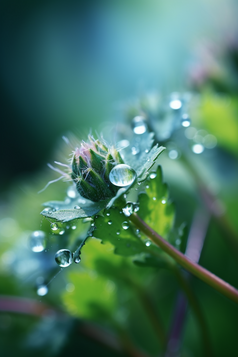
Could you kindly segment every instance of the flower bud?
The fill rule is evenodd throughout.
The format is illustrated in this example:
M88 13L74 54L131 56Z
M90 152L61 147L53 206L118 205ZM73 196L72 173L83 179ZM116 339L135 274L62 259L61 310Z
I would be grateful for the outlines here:
M106 200L112 198L116 193L119 188L112 184L109 179L110 172L116 165L124 163L119 152L113 147L107 147L105 144L98 140L94 140L93 136L89 136L89 143L82 142L81 147L76 149L73 153L71 165L72 170L71 173L71 177L75 184L80 195L92 201L97 202L101 200Z

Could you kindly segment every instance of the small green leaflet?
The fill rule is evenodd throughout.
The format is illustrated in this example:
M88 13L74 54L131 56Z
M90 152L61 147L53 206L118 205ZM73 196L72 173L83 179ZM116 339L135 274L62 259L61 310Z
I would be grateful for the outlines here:
M65 202L56 201L46 202L44 205L52 208L52 210L44 209L41 213L43 216L54 219L58 221L64 222L68 222L75 219L81 218L85 218L90 217L96 214L103 209L107 205L108 201L93 202L86 200L85 201L86 203L80 207L78 204L72 207L72 202L65 204ZM58 207L62 207L63 209L59 209L57 210ZM64 207L70 207L67 209L63 208Z
M168 190L167 185L163 183L162 178L162 171L159 165L155 173L151 173L150 178L146 187L146 193L141 193L139 196L139 206L140 208L138 214L148 225L165 239L167 239L170 232L173 226L174 222L174 205L168 199Z
M102 240L102 242L109 242L115 246L115 254L126 256L132 256L140 253L146 250L145 244L141 241L139 236L136 234L136 230L130 222L128 218L124 216L124 214L116 208L112 208L106 212L104 216L100 216L96 217L95 222L96 228L94 232L94 236Z

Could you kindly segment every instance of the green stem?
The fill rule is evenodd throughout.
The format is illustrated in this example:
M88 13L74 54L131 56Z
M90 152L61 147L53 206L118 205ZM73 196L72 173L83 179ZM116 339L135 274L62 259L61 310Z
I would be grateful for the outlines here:
M186 256L177 250L169 243L158 234L141 219L137 214L133 213L130 217L130 221L148 237L151 241L162 249L178 263L184 268L194 275L202 280L224 295L238 304L238 290L233 287L204 268L188 259Z

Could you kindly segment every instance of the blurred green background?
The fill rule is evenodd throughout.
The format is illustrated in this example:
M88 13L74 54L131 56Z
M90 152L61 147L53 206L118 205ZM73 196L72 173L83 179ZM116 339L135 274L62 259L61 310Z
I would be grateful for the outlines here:
M42 167L49 161L60 137L70 130L80 136L86 136L90 128L102 131L104 121L115 121L114 110L120 107L121 102L149 90L156 90L166 94L186 88L188 68L193 61L200 43L208 41L219 47L235 33L236 28L237 2L232 0L172 1L141 1L43 1L1 0L0 7L1 56L0 60L1 126L1 190L12 181L16 181L19 174L29 173Z
M210 179L219 187L217 191L226 204L231 221L237 231L238 190L237 185L238 128L237 101L237 75L226 55L233 45L237 50L237 2L233 0L158 1L154 0L88 1L46 1L0 0L0 49L1 139L0 212L1 260L0 293L44 302L43 298L37 297L32 277L27 276L23 266L45 272L55 259L36 262L26 252L26 242L30 232L36 229L50 230L48 222L40 217L41 204L51 199L64 199L66 190L64 183L59 182L38 196L37 192L51 179L57 177L45 164L54 160L65 162L69 151L61 139L62 135L72 133L80 139L85 139L90 131L100 133L121 122L125 105L147 93L159 93L165 99L172 92L194 90L202 93L199 109L193 110L192 124L216 136L218 140L218 154L198 161L198 166L208 183ZM52 312L41 318L6 312L0 313L0 354L7 357L15 355L17 350L18 356L64 356L70 353L83 356L117 356L117 353L92 340L85 332L81 334L78 322L67 315L57 316ZM193 280L192 285L205 314L211 333L211 339L216 356L238 356L236 339L238 312L236 306L199 281ZM233 259L217 225L212 220L200 263L238 288L237 264ZM180 166L180 162L170 161L165 157L162 161L165 178L169 182L171 195L176 202L178 223L186 222L190 225L195 204L196 187ZM149 270L146 285L158 310L162 305L162 316L169 329L175 298L180 288L168 272L162 272L157 279ZM184 346L181 357L203 356L198 329L193 314L188 312L183 340ZM140 342L143 350L151 344L150 355L156 355L156 340L142 315L139 322L145 324L147 332L143 334L139 327L137 309L132 298L130 327L134 332L133 339ZM54 280L45 300L52 306L63 307L59 292L70 291L71 287L63 273ZM109 140L113 142L117 137L111 136ZM17 256L17 264L11 264Z

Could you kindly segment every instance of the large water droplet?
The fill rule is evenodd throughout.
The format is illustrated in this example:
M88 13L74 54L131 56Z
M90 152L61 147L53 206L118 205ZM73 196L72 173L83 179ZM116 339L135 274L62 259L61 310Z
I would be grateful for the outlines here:
M181 120L181 125L186 128L190 126L191 122L190 118L189 118L188 114L183 114Z
M138 116L134 117L132 122L133 128L134 133L139 135L145 133L147 129L147 124L146 126L145 118L142 116Z
M37 290L37 294L40 296L45 296L48 292L48 287L45 285L41 285L39 286L38 286Z
M132 202L128 202L124 208L123 207L123 212L125 216L129 217L133 212L134 210L134 206Z
M30 247L33 252L42 252L46 247L46 237L44 232L39 230L40 231L34 231L31 235L29 239L29 243Z
M109 175L109 178L112 184L116 185L114 186L124 187L129 185L133 183L136 177L136 174L134 170L129 166L125 164L119 164L112 169Z
M66 249L62 249L58 251L57 251L55 255L55 260L57 264L61 267L67 267L72 264L73 259L72 252L70 250Z
M122 224L122 228L125 230L127 230L129 227L129 223L126 221L125 220Z
M196 144L192 146L192 151L196 154L201 154L204 150L204 146L201 144Z

